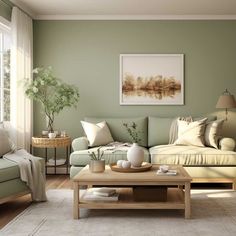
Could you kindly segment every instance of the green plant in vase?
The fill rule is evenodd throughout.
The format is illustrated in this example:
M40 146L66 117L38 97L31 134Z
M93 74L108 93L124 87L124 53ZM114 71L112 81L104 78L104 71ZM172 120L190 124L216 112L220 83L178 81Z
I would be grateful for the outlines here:
M91 172L97 173L102 172L105 170L105 160L102 159L103 155L104 155L104 151L99 150L103 147L100 147L98 148L96 153L92 151L93 152L89 152L89 157L90 155L91 160L89 164L89 168Z
M65 107L72 107L72 106L76 107L79 100L79 92L77 87L73 85L70 85L55 77L52 72L52 67L46 68L35 68L33 71L33 80L25 79L24 81L25 93L27 97L35 101L39 102L42 106L44 112L48 120L48 131L53 133L53 127L55 116L59 114Z
M142 141L142 140L139 136L139 134L142 132L138 131L137 124L134 122L133 121L131 125L127 123L123 123L123 125L126 129L131 138L134 143L138 143Z
M102 160L103 154L104 156L104 151L100 151L101 147L100 146L97 150L97 153L93 152L89 152L89 157L90 155L91 160L97 160L95 161Z

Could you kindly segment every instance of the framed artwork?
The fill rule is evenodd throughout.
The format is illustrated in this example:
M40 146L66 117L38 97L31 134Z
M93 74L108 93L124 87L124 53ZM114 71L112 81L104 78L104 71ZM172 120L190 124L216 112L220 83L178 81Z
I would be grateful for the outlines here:
M184 105L184 54L120 54L120 105Z

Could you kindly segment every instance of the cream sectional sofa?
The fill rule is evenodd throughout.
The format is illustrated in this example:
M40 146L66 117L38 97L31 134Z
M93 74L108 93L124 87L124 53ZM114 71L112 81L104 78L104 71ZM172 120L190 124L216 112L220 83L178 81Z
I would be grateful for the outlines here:
M150 117L145 117L143 118L85 118L85 121L93 123L97 123L105 120L115 141L124 142L132 142L132 141L122 123L128 123L135 122L141 132L141 141L139 144L143 147L145 154L145 160L154 164L170 164L183 165L184 167L192 177L194 182L228 182L233 183L233 187L236 188L236 152L226 144L222 145L221 149L217 149L210 147L205 147L189 146L168 144L170 128L174 118ZM86 137L80 137L75 139L72 142L73 151L70 156L71 169L70 173L71 179L85 166L90 162L89 151L95 151L98 147L90 147ZM113 151L105 151L104 158L107 164L109 163L113 163L120 159L126 159L127 148L123 150ZM208 117L209 122L217 118L215 117ZM224 139L227 141L234 142L232 139Z

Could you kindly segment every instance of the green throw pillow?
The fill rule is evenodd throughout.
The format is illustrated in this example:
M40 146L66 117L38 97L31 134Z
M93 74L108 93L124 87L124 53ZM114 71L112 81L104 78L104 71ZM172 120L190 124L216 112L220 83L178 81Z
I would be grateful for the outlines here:
M5 129L1 128L0 129L0 157L1 157L5 154L11 151L11 144L7 133Z

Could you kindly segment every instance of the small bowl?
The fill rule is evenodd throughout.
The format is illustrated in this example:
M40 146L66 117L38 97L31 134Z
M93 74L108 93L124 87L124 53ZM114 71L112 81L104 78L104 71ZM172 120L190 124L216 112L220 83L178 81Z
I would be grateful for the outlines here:
M48 136L50 138L56 138L57 134L55 133L49 133Z
M165 173L169 171L169 166L167 165L161 165L159 168L161 172Z

